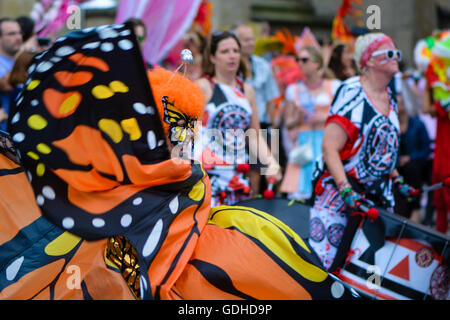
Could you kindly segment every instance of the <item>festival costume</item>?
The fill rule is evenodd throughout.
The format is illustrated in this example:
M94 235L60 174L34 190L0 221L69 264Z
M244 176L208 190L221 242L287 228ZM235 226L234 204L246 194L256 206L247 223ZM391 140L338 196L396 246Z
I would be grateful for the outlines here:
M426 71L427 85L431 89L434 107L437 112L437 126L433 166L432 183L438 183L443 181L450 176L450 120L449 116L450 108L450 76L449 72L450 64L450 35L448 31L439 36L443 38L437 38L435 44L431 53L430 62ZM434 191L433 203L436 209L436 229L441 232L446 233L448 230L448 216L450 213L450 188L441 188Z
M400 128L398 119L396 103L389 89L390 102L389 113L385 115L380 113L371 103L367 97L361 85L359 77L354 77L345 81L338 90L326 124L333 122L341 126L346 132L349 139L340 154L344 169L354 189L359 192L364 191L368 192L367 198L380 199L386 199L386 207L394 207L394 198L392 192L392 183L389 175L395 168L398 155ZM326 167L323 156L315 163L314 182L314 189L315 195L314 204L310 214L310 234L309 243L314 249L327 269L332 266L336 253L342 239L349 215L335 183Z
M340 84L340 80L329 80L325 79L323 85L325 89L317 95L312 96L305 84L300 81L297 83L289 85L286 91L286 99L293 102L295 105L306 109L309 115L314 113L321 114L328 114L330 106L333 100L335 92ZM312 181L314 161L306 164L301 167L290 160L287 165L283 180L280 189L281 192L289 193L291 197L299 199L308 199L312 194ZM313 128L308 123L303 123L294 130L290 130L289 135L294 135L295 147L310 143L312 147L314 160L322 155L321 147L323 136L323 128Z
M180 142L191 122L171 122L177 111L187 118L195 116L196 112L183 107L184 90L172 91L170 77L150 73L150 88L132 27L128 24L101 27L72 32L59 39L52 48L33 60L26 89L18 99L11 137L22 157L16 156L7 136L1 136L0 153L0 267L0 299L308 299L353 299L352 293L321 267L309 246L284 223L264 212L244 207L218 207L210 211L210 182L201 165L170 156L166 141L175 145ZM192 92L199 89L192 82L182 82L183 88ZM195 105L199 100L193 95L190 100ZM158 111L161 105L165 108L163 114ZM116 50L104 52L112 45Z
M243 92L243 86L240 88L233 88L227 85L211 82L213 89L213 94L205 109L202 120L201 142L195 145L197 154L201 152L199 159L206 166L212 166L217 168L207 169L208 175L210 176L212 191L212 207L221 204L225 204L230 205L250 197L242 192L244 188L249 186L248 180L243 173L235 170L236 166L240 164L248 164L250 159L247 147L246 137L247 131L250 127L252 112L250 104ZM228 193L225 199L220 199L222 190ZM228 166L229 170L225 169Z

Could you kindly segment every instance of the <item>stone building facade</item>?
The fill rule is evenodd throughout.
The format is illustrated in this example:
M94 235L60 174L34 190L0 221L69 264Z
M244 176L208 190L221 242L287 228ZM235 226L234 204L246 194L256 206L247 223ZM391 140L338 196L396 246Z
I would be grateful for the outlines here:
M244 21L268 22L272 31L285 27L289 28L293 34L299 34L305 26L309 26L317 38L326 41L330 40L332 22L342 0L211 0L214 6L213 29L217 29ZM363 9L371 5L377 5L380 9L380 31L387 33L394 39L398 47L403 50L407 66L412 60L412 54L415 43L420 39L428 35L445 21L450 22L450 0L363 0ZM16 17L20 15L29 15L35 0L0 0L0 16L9 16ZM115 10L87 10L82 13L82 26L87 27L114 22ZM366 12L362 18L366 20L369 16Z

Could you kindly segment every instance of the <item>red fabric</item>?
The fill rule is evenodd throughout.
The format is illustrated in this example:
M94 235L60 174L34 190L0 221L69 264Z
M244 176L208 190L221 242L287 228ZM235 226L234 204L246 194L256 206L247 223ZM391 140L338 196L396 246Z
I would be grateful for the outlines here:
M445 234L447 233L448 229L448 214L449 212L447 208L443 207L440 207L436 208L436 230Z
M331 122L335 122L343 128L347 134L349 138L344 147L340 152L340 156L343 161L347 159L356 153L359 148L354 149L354 145L359 135L359 129L347 118L340 115L335 115L329 116L326 122L326 125Z
M363 69L368 61L371 57L374 52L383 44L388 43L393 43L392 39L386 35L382 35L373 41L365 51L362 55L360 62L361 68L362 69Z
M446 178L450 177L450 120L448 114L440 105L435 103L435 107L437 111L437 129L436 133L432 180L433 184L443 182ZM450 187L444 187L434 191L433 203L436 209L436 230L445 234L448 230L448 215L450 212Z
M447 113L439 113L437 121L437 127L435 143L435 152L433 166L433 174L432 178L433 184L441 182L450 176L450 120L447 115ZM439 207L446 206L449 211L450 209L450 188L442 188L435 191L435 199L434 197L435 206Z

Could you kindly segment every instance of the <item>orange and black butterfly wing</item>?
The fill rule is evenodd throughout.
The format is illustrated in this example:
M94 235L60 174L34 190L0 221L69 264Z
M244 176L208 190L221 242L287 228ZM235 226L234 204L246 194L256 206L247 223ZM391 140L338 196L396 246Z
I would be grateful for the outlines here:
M139 47L130 24L105 26L75 31L61 37L50 49L35 57L30 67L25 89L17 100L11 128L11 136L22 156L22 163L34 191L36 204L46 219L61 230L69 232L83 239L98 240L120 235L125 237L135 246L141 268L141 298L157 297L157 291L173 282L186 263L197 235L191 229L202 229L209 212L207 191L197 192L199 183L207 189L203 181L207 179L199 166L193 166L188 162L179 163L170 158L161 121L157 113ZM163 246L166 253L160 257L158 253ZM180 247L172 244L186 243ZM155 260L158 267L153 267Z

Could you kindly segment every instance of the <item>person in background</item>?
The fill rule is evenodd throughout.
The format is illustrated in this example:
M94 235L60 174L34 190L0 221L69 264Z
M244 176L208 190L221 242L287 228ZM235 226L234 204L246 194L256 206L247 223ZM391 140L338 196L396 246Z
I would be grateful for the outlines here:
M274 78L270 64L270 63L261 57L254 55L255 45L255 35L253 30L249 25L241 24L235 28L235 32L242 47L242 57L248 71L247 79L243 79L250 83L254 89L259 120L261 129L265 129L270 130L271 126L269 114L271 113L275 105L274 100L280 96L277 84ZM250 170L250 178L253 182L251 184L260 185L260 189L264 188L264 181L260 180L259 170ZM270 141L270 135L267 135L268 141Z
M192 65L186 65L186 75L190 80L194 81L198 79L202 76L202 56L205 46L205 40L203 36L199 32L193 31L188 31L182 38L182 48L190 50L193 56L194 60Z
M299 51L297 60L302 72L304 79L292 84L287 87L285 96L286 102L286 110L284 123L289 132L289 138L294 146L289 154L289 159L281 186L280 191L287 194L291 198L306 200L310 198L312 194L312 187L311 183L312 179L314 160L322 154L321 147L324 127L333 98L336 91L340 84L340 81L336 79L326 79L324 75L324 70L323 59L320 50L312 46L308 46L303 48ZM293 155L302 148L305 144L310 146L311 160L307 163L299 163Z
M30 18L26 16L21 16L16 19L16 20L19 24L22 31L23 39L22 38L23 44L21 50L24 50L32 52L36 51L36 52L41 50L38 50L39 45L37 39L37 35L34 31L35 24L33 20Z
M397 188L402 195L409 198L418 191L407 185L396 169L399 152L400 127L398 122L396 100L388 86L391 79L398 71L398 61L401 57L401 52L397 50L392 39L383 33L371 33L357 38L355 45L355 60L362 75L345 80L336 93L325 127L322 146L323 155L316 161L313 184L313 203L310 213L310 232L309 243L330 273L344 263L350 243L342 239L352 239L361 218L353 215L361 214L360 202L370 207L374 204L393 212L394 203L393 188Z
M132 17L132 18L127 19L124 23L131 23L132 26L140 47L142 53L146 43L147 33L147 28L145 24L141 19ZM150 63L146 62L145 63L147 67L147 68L152 69L153 67Z
M16 56L16 58L8 80L10 85L14 88L11 94L11 100L9 114L12 116L8 118L8 123L7 130L9 133L9 127L14 116L16 107L14 102L16 98L23 89L26 81L28 77L28 70L33 59L39 52L32 52L25 50L21 50Z
M7 127L7 123L9 112L11 97L11 93L14 89L8 82L10 72L14 64L15 56L21 48L23 42L22 39L22 32L19 23L15 20L11 18L2 18L0 21L0 130L6 131Z
M303 78L300 67L297 62L295 57L290 55L281 55L274 58L271 61L272 70L280 92L280 96L275 101L275 107L270 115L273 130L274 129L279 129L279 161L283 171L287 164L287 157L293 146L290 139L288 139L289 135L284 123L288 117L285 114L287 110L285 95L287 87L292 84L295 83Z
M255 93L253 88L249 83L240 81L246 73L245 66L241 59L241 49L239 40L233 33L220 31L212 34L204 51L203 64L204 76L196 81L204 93L206 105L202 121L203 128L202 132L206 133L201 149L202 155L195 158L208 165L213 165L218 161L222 164L232 168L240 164L249 163L255 156L262 163L267 165L266 179L272 178L277 182L281 179L280 166L269 150L265 140L261 135ZM208 171L211 181L213 206L218 204L216 195L227 188L239 185L243 187L248 184L242 173L235 170L217 170L213 169ZM248 149L245 134L253 133L254 140L250 141ZM250 183L252 193L256 195L260 186ZM225 204L233 204L238 198L232 198ZM233 136L241 132L242 136ZM212 133L218 133L220 137ZM208 155L214 158L208 159Z
M437 39L431 53L431 59L426 71L427 85L422 102L422 109L424 113L429 113L437 118L436 134L432 174L432 182L433 184L442 182L450 176L450 102L449 98L450 94L449 90L450 86L450 36L447 32L439 39ZM450 188L445 187L434 190L433 195L433 204L436 211L436 230L445 234L449 232L450 198Z
M399 164L397 168L399 173L405 178L405 182L419 190L423 185L423 178L425 175L428 158L431 152L431 142L424 124L419 117L410 115L406 107L402 94L397 94L398 115L400 126L400 151ZM396 195L395 212L408 218L415 222L420 223L420 218L419 210L420 208L420 198L416 198L410 202L401 196ZM403 87L402 93L408 89Z
M343 81L356 75L357 73L356 66L353 58L353 54L348 44L342 43L338 43L340 44L335 45L332 51L329 63L328 62L328 67L334 74L337 79Z

